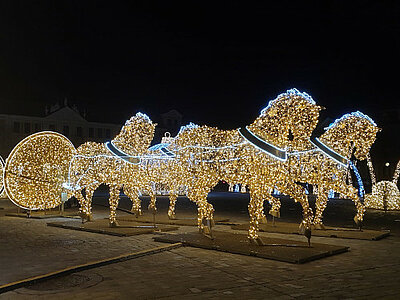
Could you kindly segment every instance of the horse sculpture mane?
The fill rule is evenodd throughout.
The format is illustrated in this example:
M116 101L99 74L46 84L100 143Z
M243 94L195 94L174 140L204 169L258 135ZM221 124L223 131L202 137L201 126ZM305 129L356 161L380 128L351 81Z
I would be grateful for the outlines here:
M313 99L307 93L303 93L295 89L291 89L284 93L278 95L278 97L270 101L268 105L262 110L260 115L249 127L250 130L262 139L282 149L291 148L289 149L303 150L311 148L311 144L309 143L309 139L318 122L319 112L323 108L317 105Z

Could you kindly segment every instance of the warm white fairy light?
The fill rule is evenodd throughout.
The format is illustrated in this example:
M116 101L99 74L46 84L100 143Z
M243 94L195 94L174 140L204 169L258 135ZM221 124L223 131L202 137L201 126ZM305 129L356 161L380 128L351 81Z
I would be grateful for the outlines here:
M55 199L61 189L66 188L80 200L82 217L91 220L92 195L101 183L110 187L110 226L116 226L116 212L121 188L133 203L132 208L137 214L141 213L139 194L146 191L151 197L149 209L156 212L156 195L161 189L169 191L170 201L169 217L174 218L176 198L183 189L190 200L196 203L198 208L198 228L208 234L213 220L214 208L207 200L207 195L219 181L223 180L230 184L240 184L250 190L250 202L248 206L250 218L249 237L251 241L261 242L258 238L259 223L266 219L263 210L264 199L272 203L271 215L279 216L280 201L271 195L274 190L290 196L302 205L303 213L302 229L309 235L312 223L322 224L322 213L328 199L330 189L353 199L357 206L356 221L362 221L365 208L359 200L356 189L346 183L347 170L350 165L349 159L353 151L357 159L365 159L378 131L376 124L367 116L359 112L347 114L330 125L320 138L311 140L311 135L317 124L320 108L308 94L292 89L272 100L253 123L237 130L220 130L214 127L196 125L192 123L183 127L175 138L168 137L163 143L149 148L156 126L147 115L139 113L126 122L121 131L111 142L104 144L88 142L78 147L76 152L70 148L55 147L53 142L46 144L52 155L45 157L46 161L53 159L67 161L69 169L67 178L62 176L47 182L41 175L33 178L43 180L37 184L42 190L52 190L48 185L55 185L57 190L50 198ZM36 163L32 144L42 150L41 141L27 143L32 147L21 150L27 157L22 159L17 156L22 155L19 150L8 176L18 178L19 186L13 189L18 192L26 171L20 162L45 168L46 164L43 160ZM306 192L297 182L308 183L318 187L317 209L315 219L309 205ZM25 196L34 194L36 190L24 188ZM61 152L58 158L55 149ZM62 168L61 176L65 174ZM43 193L36 193L40 197Z
M138 197L141 190L149 190L149 179L146 175L146 165L141 163L142 156L146 151L152 141L156 124L152 122L148 116L142 113L138 113L128 120L122 128L120 133L108 144L88 142L78 147L76 155L72 158L69 171L68 185L81 205L81 211L83 219L91 220L92 216L92 199L94 191L102 184L106 184L110 190L110 196L109 200L110 208L110 226L116 226L116 211L119 201L119 194L122 187L125 194L130 198L133 203L132 209L138 214L141 214L140 201ZM153 203L155 203L154 197L156 196L152 195ZM81 193L85 189L85 196Z
M400 159L396 167L393 177L392 181L381 181L377 183L373 183L372 190L371 194L367 194L365 197L365 206L368 208L384 210L400 210L400 193L399 189L397 185L398 180L400 171ZM368 165L371 174L375 175L373 170L372 164Z
M265 219L263 211L263 202L266 197L275 199L270 195L275 186L283 193L290 195L302 204L303 208L304 218L303 224L305 228L310 228L312 220L312 212L308 204L307 198L302 188L295 184L289 172L290 161L286 159L284 155L277 157L275 152L281 153L287 149L300 151L308 149L310 145L309 138L317 123L320 109L310 97L294 89L280 95L263 109L260 116L244 131L232 130L225 131L212 127L191 124L182 128L169 147L176 157L177 165L181 168L178 179L182 185L187 186L187 196L198 205L198 225L201 231L206 233L209 229L205 220L213 221L213 206L207 202L207 194L221 179L232 184L241 184L249 188L251 197L249 205L250 222L249 237L252 241L258 239L259 222ZM250 140L258 140L256 145ZM169 170L170 174L175 174L174 170Z
M375 171L374 170L371 158L370 153L368 153L367 158L367 165L369 170L371 182L373 186L374 184L375 186L376 182Z
M18 206L25 209L34 210L54 208L61 203L61 193L66 191L63 186L67 179L69 164L75 152L73 144L64 136L55 132L46 131L33 134L22 140L12 151L6 161L4 173L4 183L6 192L9 199Z
M328 198L326 195L330 189L353 200L357 209L357 214L354 219L358 223L362 222L365 208L360 200L356 190L353 188L352 183L346 184L346 178L350 172L350 168L355 172L360 188L361 195L363 192L363 188L361 180L354 164L350 163L350 157L353 152L357 159L362 160L366 158L369 151L376 138L376 134L379 130L375 123L367 116L358 111L353 113L347 114L338 119L330 125L319 139L333 152L329 153L320 150L312 156L314 156L314 162L307 157L308 167L316 169L315 175L303 180L309 183L318 185L318 197L316 201L316 209L314 223L317 227L322 226L322 215L327 203ZM345 163L337 163L340 157L344 158ZM335 160L335 154L339 154Z

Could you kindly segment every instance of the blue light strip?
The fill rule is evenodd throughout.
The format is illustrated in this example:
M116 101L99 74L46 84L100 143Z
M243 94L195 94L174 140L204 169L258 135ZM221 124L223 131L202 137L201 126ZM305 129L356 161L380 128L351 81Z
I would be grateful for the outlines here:
M362 179L354 163L350 161L349 163L351 168L352 168L356 176L358 182L359 190L359 196L364 198L365 192L363 184Z

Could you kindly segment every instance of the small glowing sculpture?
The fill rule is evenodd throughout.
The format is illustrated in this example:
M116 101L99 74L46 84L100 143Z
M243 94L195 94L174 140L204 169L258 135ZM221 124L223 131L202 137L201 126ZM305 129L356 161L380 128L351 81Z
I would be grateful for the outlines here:
M367 162L370 172L372 185L372 193L365 195L365 206L368 208L384 210L400 210L400 193L399 189L397 185L398 180L400 171L400 159L397 164L392 181L381 181L376 184L376 179L372 163L370 156L367 156Z
M75 152L75 148L71 142L64 136L55 132L46 131L33 134L24 139L14 147L6 161L4 172L4 183L6 192L8 197L13 203L22 208L32 210L40 210L53 208L61 204L61 193L66 191L62 184L66 182L70 162Z

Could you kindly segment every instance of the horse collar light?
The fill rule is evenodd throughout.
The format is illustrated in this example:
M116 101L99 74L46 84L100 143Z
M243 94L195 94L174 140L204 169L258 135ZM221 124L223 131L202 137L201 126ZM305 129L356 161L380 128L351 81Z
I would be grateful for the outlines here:
M347 166L349 162L348 160L330 148L321 142L318 138L314 136L315 137L311 137L311 142L320 150L327 155L335 160L339 163L344 166Z
M105 145L106 148L114 155L120 158L129 163L134 164L138 164L140 163L140 159L137 157L129 155L125 153L120 150L111 142L106 142Z
M287 154L285 150L278 148L271 144L270 144L263 140L258 137L253 133L246 127L244 128L239 128L238 130L242 137L250 143L261 150L274 157L282 161L286 161L287 157Z

